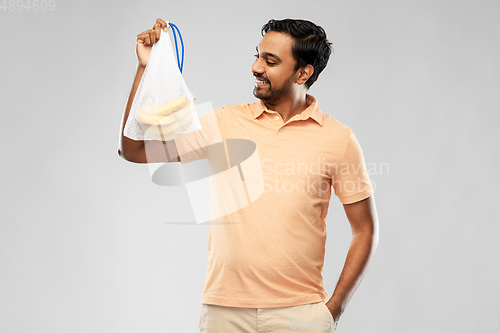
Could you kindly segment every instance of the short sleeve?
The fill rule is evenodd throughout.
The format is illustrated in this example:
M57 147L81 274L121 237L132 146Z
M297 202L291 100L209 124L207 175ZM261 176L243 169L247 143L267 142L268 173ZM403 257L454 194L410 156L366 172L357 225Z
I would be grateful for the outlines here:
M202 129L198 131L187 133L175 139L174 140L181 163L184 164L203 159L206 159L211 145L222 141L219 125L220 119L221 109L217 109L206 112L199 116L199 118Z
M348 204L357 202L367 198L372 195L374 191L372 186L366 166L361 147L352 130L347 141L346 149L342 157L338 162L336 166L332 181L332 186L336 195L342 204Z

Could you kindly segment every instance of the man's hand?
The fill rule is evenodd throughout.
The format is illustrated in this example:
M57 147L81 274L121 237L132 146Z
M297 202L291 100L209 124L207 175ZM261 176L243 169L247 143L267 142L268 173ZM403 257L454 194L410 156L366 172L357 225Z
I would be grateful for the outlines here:
M136 51L139 62L139 65L145 67L147 64L151 51L153 45L156 41L160 39L161 34L161 30L168 31L169 27L165 21L159 18L158 18L152 28L141 33L137 37Z

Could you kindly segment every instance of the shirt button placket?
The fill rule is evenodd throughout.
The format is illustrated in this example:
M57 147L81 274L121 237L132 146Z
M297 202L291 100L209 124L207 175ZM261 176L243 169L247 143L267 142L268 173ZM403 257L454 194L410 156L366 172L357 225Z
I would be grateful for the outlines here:
M280 119L280 118L277 114L275 117L276 122L277 121L281 120ZM283 130L283 128L280 128L279 131L282 132Z

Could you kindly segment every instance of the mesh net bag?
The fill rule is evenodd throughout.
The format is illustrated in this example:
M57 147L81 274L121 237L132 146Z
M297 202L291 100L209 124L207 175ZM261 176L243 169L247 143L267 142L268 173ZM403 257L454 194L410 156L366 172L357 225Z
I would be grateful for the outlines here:
M194 97L189 90L181 73L182 66L178 63L168 34L162 30L160 38L153 46L144 72L135 95L125 127L124 136L134 140L158 140L167 141L189 132L197 131L202 129L196 110Z

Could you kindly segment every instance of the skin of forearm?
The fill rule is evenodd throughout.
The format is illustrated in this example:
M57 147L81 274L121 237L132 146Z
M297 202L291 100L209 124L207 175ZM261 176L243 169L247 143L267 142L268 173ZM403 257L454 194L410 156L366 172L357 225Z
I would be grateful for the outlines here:
M331 299L326 304L332 313L333 317L337 322L343 313L348 303L365 275L378 244L378 231L374 230L366 230L353 235L343 269Z
M120 142L118 153L120 156L126 159L131 159L131 155L143 149L144 149L144 141L136 141L128 138L124 136L124 130L130 111L134 98L140 82L142 78L145 68L144 66L138 65L138 66L126 106L122 119L121 127Z

